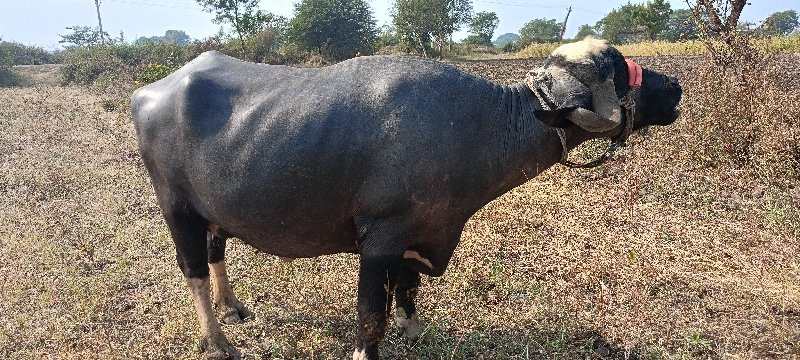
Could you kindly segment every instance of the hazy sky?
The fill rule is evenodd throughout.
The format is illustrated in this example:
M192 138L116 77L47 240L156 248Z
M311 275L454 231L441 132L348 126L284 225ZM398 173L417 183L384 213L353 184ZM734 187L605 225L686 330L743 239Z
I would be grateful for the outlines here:
M182 29L193 38L202 38L215 34L220 26L212 23L210 14L204 12L195 0L104 0L100 3L104 30L116 38L122 30L128 40L142 36L163 35L167 29ZM0 39L38 45L51 49L58 48L59 33L64 34L68 32L64 27L76 25L97 25L94 0L0 0ZM474 11L495 11L500 20L495 36L508 32L516 32L529 20L542 17L562 20L568 6L572 4L573 12L568 23L567 36L573 36L581 24L593 24L612 9L629 2L625 0L602 1L598 0L568 0L556 1L534 0L473 0ZM800 4L795 0L754 0L745 9L741 20L759 22L773 12L791 9L800 10ZM293 3L300 0L260 1L260 8L290 18L294 8ZM391 22L390 9L394 0L368 0L379 25ZM685 1L672 0L673 8L686 8ZM461 31L454 38L463 38L467 32ZM632 0L631 3L644 2Z

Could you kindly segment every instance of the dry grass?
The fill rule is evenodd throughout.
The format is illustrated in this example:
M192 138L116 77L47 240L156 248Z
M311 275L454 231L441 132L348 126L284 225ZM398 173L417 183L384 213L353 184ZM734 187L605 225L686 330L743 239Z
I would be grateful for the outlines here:
M382 347L388 358L574 359L578 358L737 359L800 357L800 192L797 175L763 170L780 159L755 156L741 164L724 151L712 152L707 131L712 128L714 108L688 112L676 125L641 134L609 164L595 170L567 170L558 166L488 205L470 220L447 274L439 279L424 278L418 305L427 328L421 340L407 343L392 333ZM105 112L103 104L113 101L84 88L44 86L0 90L0 151L2 170L0 181L0 272L0 358L195 358L196 320L185 285L174 261L174 251L137 153L128 112ZM235 291L257 314L256 321L224 330L246 358L300 358L331 359L348 357L354 340L356 260L351 254L284 262L235 241L229 247L230 270ZM681 58L641 58L641 64L679 76L686 89L684 109L696 107L711 96L700 60ZM465 62L457 65L504 83L519 78L536 64L534 60ZM785 118L768 123L798 128L796 87L777 103L790 107ZM798 82L797 59L788 59L787 79ZM768 136L754 144L775 142ZM784 150L764 150L770 155Z

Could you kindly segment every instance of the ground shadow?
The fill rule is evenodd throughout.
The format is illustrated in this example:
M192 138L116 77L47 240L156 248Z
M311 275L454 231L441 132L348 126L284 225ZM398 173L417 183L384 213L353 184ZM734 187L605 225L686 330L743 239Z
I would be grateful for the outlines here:
M389 332L381 347L382 358L387 359L581 359L623 360L647 358L640 349L629 349L609 340L600 332L581 328L558 330L535 328L511 328L504 330L476 330L464 332L440 322L424 324L426 329L421 338L414 341L403 339L397 330L390 326ZM255 358L334 359L350 358L355 338L356 319L348 314L318 318L306 315L299 311L272 319L270 323L274 334L261 334L260 338L248 340L271 345L254 352ZM328 341L321 341L311 348L292 343L292 333L296 333L298 327L306 328L313 327L315 331L325 334Z

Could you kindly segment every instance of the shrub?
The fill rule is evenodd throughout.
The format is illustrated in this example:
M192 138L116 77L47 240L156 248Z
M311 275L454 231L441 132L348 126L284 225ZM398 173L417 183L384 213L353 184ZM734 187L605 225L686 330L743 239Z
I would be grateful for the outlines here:
M361 55L370 55L374 50L378 32L368 3L363 0L302 0L295 5L295 16L289 23L288 36L302 50L310 52L316 52L327 60L339 61Z
M513 41L507 41L501 45L500 48L502 51L507 53L512 52L516 50L516 47Z
M771 48L767 42L743 38L736 48L726 48L718 44L715 50L721 52L730 62L722 63L710 60L699 73L699 80L688 89L692 94L682 106L684 115L692 119L692 126L696 129L697 143L703 147L699 154L709 166L718 166L720 162L742 169L753 171L766 180L777 185L787 185L800 179L800 122L800 109L796 105L800 100L800 92L795 84L786 82L781 63L788 60L785 56Z
M14 65L37 65L55 63L54 55L39 47L24 45L16 42L0 41L0 51L8 55Z
M171 73L174 69L168 66L161 64L148 64L144 69L138 77L137 80L137 84L142 85L151 83L159 80L165 77Z
M14 58L9 47L4 46L0 46L0 86L11 86L18 85L21 79L12 71L12 67L14 64ZM7 44L6 42L2 42L2 44Z
M137 45L121 44L114 44L90 47L77 47L66 50L61 54L63 66L62 73L64 83L89 85L94 83L101 78L133 84L135 80L144 79L153 79L160 71L168 73L178 68L201 53L201 47L195 45L161 44L146 43ZM154 64L158 64L154 67L150 67Z
M252 52L250 57L248 60L261 63L278 64L285 63L285 58L279 52L279 50L283 44L284 36L282 29L272 28L265 28L247 39L247 46Z

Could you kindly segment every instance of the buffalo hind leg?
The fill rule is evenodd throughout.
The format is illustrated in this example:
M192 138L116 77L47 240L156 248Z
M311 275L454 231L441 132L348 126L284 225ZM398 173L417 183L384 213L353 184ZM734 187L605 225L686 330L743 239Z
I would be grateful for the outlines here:
M224 335L218 321L214 315L211 301L209 273L206 232L207 221L186 206L176 201L171 203L169 208L162 207L166 222L169 228L176 247L176 259L190 290L200 326L200 350L206 352L206 359L225 359L237 356L237 352Z
M412 340L416 339L422 334L423 330L420 324L414 301L416 297L420 283L420 273L407 267L403 266L399 271L395 293L396 304L395 325L401 331L404 338Z
M391 312L392 295L402 259L402 252L395 254L379 251L366 251L362 250L360 257L360 264L357 303L358 323L358 332L355 350L353 354L353 360L375 360L379 358L379 345L386 333L387 319Z
M225 255L226 239L208 232L207 237L208 263L210 268L213 299L214 306L219 314L223 323L228 324L239 324L254 317L253 313L236 297L232 289L227 273L225 261Z

